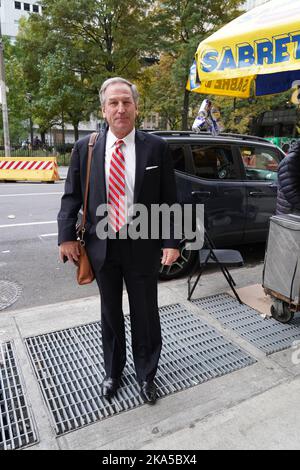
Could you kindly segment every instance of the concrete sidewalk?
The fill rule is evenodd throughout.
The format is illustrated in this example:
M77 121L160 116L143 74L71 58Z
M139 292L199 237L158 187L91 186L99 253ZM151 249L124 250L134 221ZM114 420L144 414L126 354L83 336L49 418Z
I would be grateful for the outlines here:
M224 326L205 311L201 311L186 300L187 288L185 279L159 284L159 305L163 306L179 302L215 328L225 337L247 351L257 362L250 366L158 400L155 406L143 405L67 434L57 437L47 408L43 399L24 344L24 338L72 327L99 320L99 297L94 297L24 310L13 311L3 310L0 316L0 342L13 341L25 386L27 400L31 406L38 433L39 442L30 449L159 449L163 450L200 449L300 449L300 444L298 395L300 391L300 360L295 362L295 350L291 348L268 356ZM227 291L228 286L221 273L212 273L203 277L202 284L196 288L195 298ZM251 268L243 268L230 271L238 283L238 288L259 282L262 265ZM124 310L128 313L128 303L124 295Z

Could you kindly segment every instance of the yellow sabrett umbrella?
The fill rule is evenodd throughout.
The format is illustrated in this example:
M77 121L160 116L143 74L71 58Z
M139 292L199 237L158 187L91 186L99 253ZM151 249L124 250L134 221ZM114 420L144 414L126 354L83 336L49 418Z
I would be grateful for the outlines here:
M211 94L246 98L250 96L252 83L255 83L255 92L256 96L282 92L288 90L298 79L300 85L300 0L272 0L245 13L222 28L200 43L195 56L196 60L191 69L190 76L187 88L198 93Z

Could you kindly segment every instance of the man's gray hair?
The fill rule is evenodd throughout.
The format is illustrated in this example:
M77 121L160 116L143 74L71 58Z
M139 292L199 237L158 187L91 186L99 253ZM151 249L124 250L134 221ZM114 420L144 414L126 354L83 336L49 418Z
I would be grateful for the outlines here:
M119 77L114 77L108 79L104 81L99 92L100 102L102 107L104 106L105 100L105 94L106 90L111 84L120 83L124 83L129 86L136 106L138 105L139 95L137 88L134 84L123 78Z

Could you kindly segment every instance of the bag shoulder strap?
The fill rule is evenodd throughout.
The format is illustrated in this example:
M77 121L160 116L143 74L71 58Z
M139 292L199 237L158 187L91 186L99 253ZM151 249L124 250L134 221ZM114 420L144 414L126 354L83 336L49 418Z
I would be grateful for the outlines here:
M99 135L99 133L95 132L90 135L88 146L87 172L86 175L86 181L84 198L83 213L81 227L82 235L84 234L85 228L86 219L87 205L88 196L90 179L91 165L93 150L96 141Z

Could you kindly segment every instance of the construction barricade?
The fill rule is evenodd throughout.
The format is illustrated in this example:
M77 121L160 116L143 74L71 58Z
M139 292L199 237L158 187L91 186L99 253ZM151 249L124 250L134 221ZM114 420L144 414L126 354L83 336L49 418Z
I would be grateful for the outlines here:
M59 180L58 167L56 157L0 157L0 180L11 181L39 181L54 182Z

